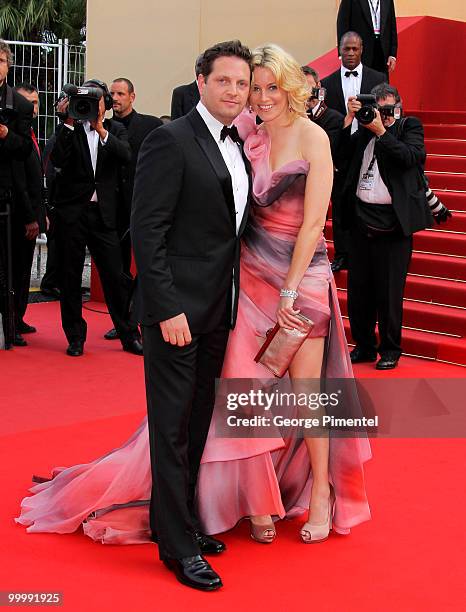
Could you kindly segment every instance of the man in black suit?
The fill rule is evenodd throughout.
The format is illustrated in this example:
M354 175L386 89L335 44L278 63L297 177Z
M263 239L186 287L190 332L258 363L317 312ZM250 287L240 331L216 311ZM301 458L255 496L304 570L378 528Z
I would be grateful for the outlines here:
M388 78L388 73L395 69L398 43L394 0L341 0L337 18L337 43L340 47L342 36L349 31L355 31L362 37L364 45L362 60L364 65L384 73Z
M131 277L131 263L132 255L130 233L129 229L132 197L133 193L135 170L140 147L145 137L154 129L162 125L162 121L154 116L139 113L134 109L133 104L136 96L133 83L129 79L123 77L113 80L110 89L113 101L113 119L123 125L126 129L131 150L131 163L121 166L121 196L117 219L117 227L122 253L123 267L124 273ZM103 336L110 341L118 338L118 333L114 327Z
M350 161L345 189L349 196L344 221L351 229L348 283L348 309L352 335L356 345L351 354L351 362L376 361L377 350L381 357L376 365L377 369L386 370L395 368L402 352L401 342L403 295L412 249L412 234L432 225L432 217L427 201L421 174L426 155L422 123L415 117L406 117L402 122L384 114L383 107L401 104L397 89L384 83L372 89L382 113L377 109L375 119L367 125L360 124L359 130L351 136L350 129L355 113L362 107L355 97L350 97L342 140L346 155ZM377 347L375 328L377 320L380 340Z
M319 100L317 96L312 92L321 87L318 72L311 67L306 65L301 67L306 78L310 92L310 96L307 103L307 113L310 119L318 125L326 132L330 142L332 157L334 164L340 138L340 134L343 126L344 116L334 109L328 107L324 100Z
M14 200L15 204L12 226L13 266L13 286L15 294L15 335L13 343L16 346L26 346L27 342L21 335L36 332L35 328L23 320L28 304L31 270L33 261L36 239L39 234L46 231L46 215L42 200L43 186L43 174L41 153L35 133L32 127L30 132L33 145L31 151L25 161L13 161ZM30 83L25 82L17 86L15 90L33 105L33 118L37 118L39 106L39 97L37 88Z
M225 550L223 543L202 534L194 503L198 471L212 415L215 395L214 380L220 376L229 330L235 324L239 284L239 240L246 223L249 194L249 165L244 157L236 128L229 128L248 100L251 73L251 53L238 40L217 44L204 52L199 81L201 101L188 115L153 131L143 143L137 166L131 222L132 239L137 268L136 311L143 330L145 372L153 484L150 513L151 526L161 558L183 584L203 590L213 590L223 586L220 579L201 554Z
M176 87L172 92L171 113L171 120L174 120L185 115L196 106L200 98L197 80L199 76L202 59L202 55L199 55L195 63L195 70L196 80L189 84Z
M347 112L347 102L350 96L355 96L359 94L368 94L374 86L385 81L385 75L362 64L361 60L363 49L362 38L355 32L346 32L342 37L340 45L341 68L323 79L322 85L326 90L326 103L328 107L336 110L346 117ZM342 198L341 192L345 181L345 164L340 161L336 164L337 168L332 193L332 223L334 247L334 258L331 269L335 272L347 268L348 246L349 235L342 226L342 210L346 204ZM352 127L353 132L357 130L357 120L354 120Z
M11 212L15 205L14 196L14 161L22 162L29 156L32 147L31 132L31 127L33 112L33 105L9 86L6 81L9 68L13 62L13 56L8 44L0 38L0 310L5 333L5 344L8 349L13 343L15 334L14 307L12 296L11 255L8 251L11 246L8 229Z
M120 244L117 232L117 219L119 166L131 161L131 152L125 128L113 120L104 119L106 110L112 108L113 102L105 83L94 79L83 84L102 90L96 120L76 122L68 115L64 123L57 128L56 139L50 158L56 172L54 195L56 222L55 232L60 268L60 297L62 325L69 343L66 354L73 356L82 356L87 333L87 325L82 316L81 282L87 244L98 270L107 305L124 350L142 356L142 347L136 323L130 323L128 311L131 282L123 272ZM69 102L65 99L58 104L57 111L66 114Z

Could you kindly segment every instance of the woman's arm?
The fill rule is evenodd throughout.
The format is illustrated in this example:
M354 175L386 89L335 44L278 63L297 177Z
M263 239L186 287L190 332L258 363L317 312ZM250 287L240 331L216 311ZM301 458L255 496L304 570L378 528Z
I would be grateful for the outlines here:
M285 282L284 288L299 291L299 285L312 259L319 239L325 226L326 216L329 204L333 179L333 167L328 137L319 126L310 122L303 126L301 142L301 148L303 159L309 161L310 167L306 183L304 202L304 215L303 222L298 234L291 262ZM299 325L299 319L294 317L293 302L292 298L280 298L277 316L280 326L293 328Z

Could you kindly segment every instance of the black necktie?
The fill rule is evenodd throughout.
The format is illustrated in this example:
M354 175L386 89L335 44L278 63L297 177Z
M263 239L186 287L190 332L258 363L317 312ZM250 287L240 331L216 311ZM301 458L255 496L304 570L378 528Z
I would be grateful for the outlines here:
M241 140L237 129L234 125L230 127L224 126L223 127L220 136L221 141L224 141L228 135L235 143L242 144L242 140Z
M346 71L345 73L345 77L349 77L350 75L354 75L356 78L358 75L358 71L354 70L355 71Z

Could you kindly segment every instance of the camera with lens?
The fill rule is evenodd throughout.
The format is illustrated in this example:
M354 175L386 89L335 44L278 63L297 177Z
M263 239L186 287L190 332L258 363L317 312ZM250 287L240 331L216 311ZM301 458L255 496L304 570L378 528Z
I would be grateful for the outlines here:
M81 87L71 84L65 84L55 105L55 108L59 102L67 98L69 99L69 104L67 113L57 113L60 119L65 120L68 116L77 121L95 121L99 113L99 103L100 99L103 95L103 90L99 87L85 86Z
M376 110L378 110L383 117L393 117L396 119L400 119L402 113L402 109L400 105L386 105L382 106L377 103L376 95L370 94L361 94L356 96L357 101L361 102L362 106L355 114L356 119L363 125L369 125L376 117Z
M311 91L311 95L309 99L311 100L316 99L320 101L321 102L325 100L326 93L326 89L322 87L313 87Z

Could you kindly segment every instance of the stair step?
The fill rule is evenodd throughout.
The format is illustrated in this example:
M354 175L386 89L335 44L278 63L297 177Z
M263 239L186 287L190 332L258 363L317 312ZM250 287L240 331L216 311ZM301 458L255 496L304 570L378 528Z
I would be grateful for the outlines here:
M434 332L439 332L445 334L452 334L463 337L466 336L466 310L433 304L428 304L421 302L416 302L405 300L403 308L403 325L407 327ZM339 302L342 314L348 315L347 302L347 291L343 289L338 291Z
M466 124L466 112L462 111L440 111L418 110L412 110L403 112L405 116L417 116L423 123L432 124L439 124L443 125L448 124Z
M462 365L466 365L466 340L463 338L452 338L417 330L403 329L402 338L402 346L404 354L415 355ZM345 317L344 325L346 336L349 343L355 344L351 337L349 320Z
M435 193L445 206L450 209L454 211L462 211L466 212L466 193L458 191L453 191L438 189L434 189Z
M418 232L414 235L413 246L413 250L439 254L453 255L462 257L466 257L466 234L458 233L454 233L449 221L442 225L442 230L451 230L449 231L439 231L436 227L435 229ZM333 239L333 227L331 221L327 221L325 227L325 235L327 239Z
M426 162L426 170L431 171L456 173L466 173L466 156L450 155L438 155L428 154Z
M404 296L408 299L460 307L466 308L466 283L458 281L438 279L408 274ZM343 270L335 274L335 281L338 289L347 289L347 270Z
M446 279L466 281L466 258L446 255L414 252L411 261L409 271L413 274L424 276L429 276ZM334 252L333 242L329 239L327 244L329 260L332 261Z
M466 125L454 124L448 125L432 124L424 123L424 132L425 138L432 139L453 139L466 140Z
M455 155L466 155L466 140L440 139L435 139L425 138L425 146L427 153L432 154Z
M428 177L430 186L433 190L440 189L460 191L466 191L466 174L462 173L455 174L448 172L433 172L429 171L425 173Z

